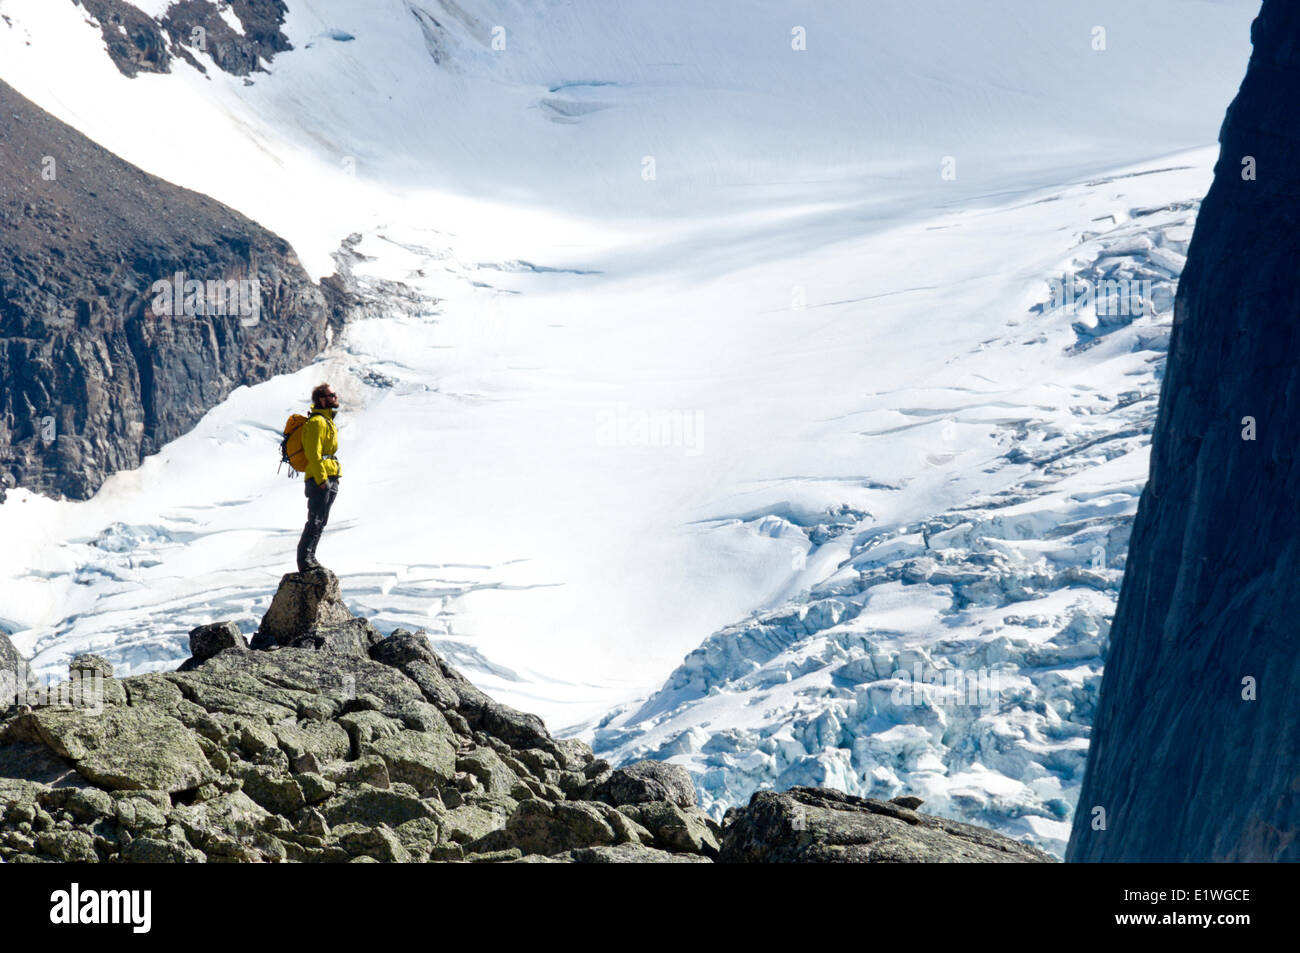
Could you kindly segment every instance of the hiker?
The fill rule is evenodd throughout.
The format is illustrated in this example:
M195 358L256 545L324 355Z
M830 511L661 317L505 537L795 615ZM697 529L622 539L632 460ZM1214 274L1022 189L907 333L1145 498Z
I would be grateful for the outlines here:
M299 572L322 568L316 558L315 551L327 522L332 505L337 495L341 468L336 456L338 448L338 433L334 418L339 405L339 396L328 383L322 383L312 390L312 407L300 431L305 463L304 491L308 502L308 517L297 550L297 563Z

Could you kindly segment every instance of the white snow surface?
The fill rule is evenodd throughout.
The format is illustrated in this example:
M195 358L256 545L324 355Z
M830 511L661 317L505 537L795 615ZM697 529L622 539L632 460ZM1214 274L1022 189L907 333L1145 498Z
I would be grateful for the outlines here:
M342 490L319 554L340 575L349 603L383 629L420 627L483 688L622 759L655 754L691 768L707 808L719 814L760 787L816 782L863 794L919 793L931 811L981 821L1059 852L1067 834L1130 524L1142 483L1175 281L1214 159L1217 127L1244 71L1257 0L1043 3L1038 0L883 0L871 4L389 0L287 0L293 47L247 81L176 61L169 75L121 76L84 10L69 0L0 0L0 78L117 154L166 179L210 194L287 237L313 276L350 269L370 306L311 368L233 394L189 432L81 504L12 491L0 514L0 623L51 677L77 652L98 651L132 673L175 666L193 625L231 618L251 633L291 560L305 505L298 484L274 478L277 431L314 383L329 378L341 392ZM1150 279L1155 314L1100 320L1087 308L1045 308L1052 276ZM977 705L942 704L943 688L898 693L900 670L997 676L997 691Z

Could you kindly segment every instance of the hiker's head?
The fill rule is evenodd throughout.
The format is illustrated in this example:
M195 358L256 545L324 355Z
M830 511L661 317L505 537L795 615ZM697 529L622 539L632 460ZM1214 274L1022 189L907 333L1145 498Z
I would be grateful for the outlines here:
M337 409L339 406L339 397L329 383L322 383L315 387L312 392L312 396L313 406L324 409Z

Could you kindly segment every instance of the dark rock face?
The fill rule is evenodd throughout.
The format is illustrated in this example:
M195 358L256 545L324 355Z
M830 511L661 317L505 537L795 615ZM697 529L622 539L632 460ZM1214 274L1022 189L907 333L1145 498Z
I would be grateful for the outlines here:
M721 862L810 862L887 863L954 862L993 863L1053 863L1053 858L1040 850L979 827L919 813L895 803L856 797L829 790L797 787L781 793L765 791L755 793L747 807L730 811L719 858Z
M125 0L71 0L94 18L101 30L108 54L121 73L133 78L141 72L170 73L172 59L182 58L205 74L206 68L194 53L206 53L220 69L233 75L247 76L256 71L264 71L259 60L271 61L276 54L293 48L281 29L287 10L283 0L231 0L230 9L243 28L243 34L238 33L221 17L217 3L207 0L177 0L158 20L150 17Z
M716 859L774 861L808 859L1037 860L1047 857L997 835L892 806L882 857L849 848L864 802L823 791L800 789L778 797L847 822L814 821L792 841L779 816L771 823L760 795L726 832L699 809L684 770L650 761L614 770L578 740L553 740L540 720L489 699L441 660L424 634L399 631L370 645L354 639L316 645L310 634L325 629L370 629L364 619L338 620L337 579L320 570L285 577L275 599L283 608L315 603L311 611L284 613L276 637L255 639L265 650L249 650L233 626L221 623L196 629L191 640L207 659L191 658L180 671L116 679L90 656L73 664L84 683L69 702L0 706L0 862L79 861L146 862L426 862L708 863ZM322 627L322 605L332 616Z
M1175 320L1153 445L1150 475L1136 519L1067 859L1075 861L1300 861L1300 793L1294 755L1300 748L1300 657L1294 633L1300 607L1300 305L1294 289L1300 266L1300 79L1300 7L1288 0L1265 0L1252 32L1254 49L1246 78L1225 119L1213 185L1203 204L1177 295Z
M108 54L120 71L126 76L134 77L141 72L168 73L171 58L166 37L153 19L123 0L73 0L99 23Z
M341 326L347 306L311 282L286 242L223 205L149 175L117 158L0 83L0 382L0 482L78 499L90 497L109 473L138 466L144 456L184 433L237 386L254 384L305 365L326 346L328 328ZM176 274L205 283L244 281L257 297L255 322L243 313L157 314L155 281L174 281Z

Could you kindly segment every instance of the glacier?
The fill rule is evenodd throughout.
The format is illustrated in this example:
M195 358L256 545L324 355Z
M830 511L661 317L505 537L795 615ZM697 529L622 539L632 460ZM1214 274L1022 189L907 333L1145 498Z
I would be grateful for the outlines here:
M890 394L891 425L869 433L885 443L917 429L934 435L917 468L971 468L998 478L997 486L972 487L950 508L920 520L891 521L840 505L821 514L752 514L747 521L791 540L794 568L820 565L799 595L720 630L687 656L658 691L585 727L598 753L617 762L652 756L682 764L698 779L703 805L718 817L759 790L809 784L884 799L906 793L922 797L933 812L998 828L1061 856L1068 840L1131 526L1147 470L1149 443L1172 317L1173 290L1187 249L1197 202L1131 209L1123 222L1081 237L1067 272L1082 290L1121 280L1150 291L1139 309L1061 303L1059 292L1029 309L1015 331L988 346L990 368L979 388L919 388L905 411ZM1042 369L1019 379L997 371L999 352L1028 345L1041 350ZM985 446L962 447L962 430L980 432ZM904 495L905 482L879 491Z

